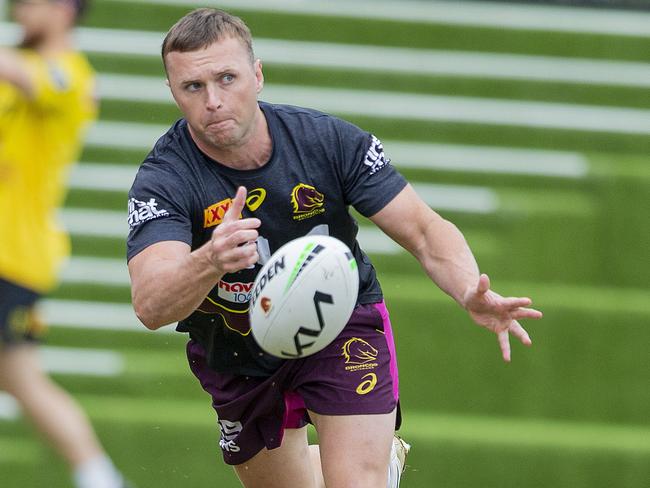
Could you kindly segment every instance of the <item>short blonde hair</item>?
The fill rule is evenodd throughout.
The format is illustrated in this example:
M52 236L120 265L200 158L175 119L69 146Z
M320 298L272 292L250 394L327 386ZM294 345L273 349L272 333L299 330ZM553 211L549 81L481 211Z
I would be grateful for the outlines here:
M233 37L242 41L247 49L252 64L254 60L251 32L247 26L240 18L218 9L208 8L200 8L189 13L174 24L167 34L162 45L162 59L166 69L165 56L171 52L190 52L204 48L226 37Z

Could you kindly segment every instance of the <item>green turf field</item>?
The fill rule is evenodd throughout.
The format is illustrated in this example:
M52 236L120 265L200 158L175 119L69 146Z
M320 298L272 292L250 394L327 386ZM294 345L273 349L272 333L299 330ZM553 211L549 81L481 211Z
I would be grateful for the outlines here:
M513 364L502 364L495 338L471 324L463 311L425 279L413 258L387 244L360 218L391 312L398 352L405 437L414 446L402 487L589 488L643 488L650 479L650 198L650 34L633 30L648 14L615 15L601 10L599 27L557 30L543 20L549 11L528 15L529 28L480 24L471 5L460 22L428 15L446 5L419 1L415 19L359 14L365 6L345 1L338 13L277 8L278 2L246 2L231 10L249 23L261 51L269 52L265 66L267 93L271 102L293 93L332 110L381 137L387 153L431 205L461 228L496 289L505 294L529 294L545 315L544 321L528 324L534 348L513 345ZM64 216L72 232L74 258L62 284L44 307L52 325L47 345L70 359L70 370L53 376L83 404L115 462L141 488L176 487L237 487L236 478L220 459L216 423L209 400L185 366L183 335L139 329L129 309L130 293L123 259L128 175L140 162L162 127L179 117L177 109L158 90L163 78L153 39L191 8L190 2L96 0L83 27L88 54L101 75L102 113L81 159L83 172L74 177ZM0 396L0 488L69 487L65 465L38 440L7 398ZM375 108L358 103L374 94ZM89 359L79 351L96 351L97 359ZM272 41L288 42L274 51ZM435 116L435 107L449 107Z

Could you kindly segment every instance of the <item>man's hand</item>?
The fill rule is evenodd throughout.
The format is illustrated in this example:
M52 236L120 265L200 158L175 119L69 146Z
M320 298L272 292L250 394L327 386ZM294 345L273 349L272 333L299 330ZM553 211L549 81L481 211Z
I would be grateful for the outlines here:
M246 202L247 191L245 187L239 187L236 194L223 218L222 222L217 226L212 235L210 243L210 260L221 274L232 273L249 267L255 264L259 258L255 241L259 235L257 229L261 224L260 220L256 218L239 219Z
M517 321L521 319L538 319L542 317L542 312L527 307L533 302L530 298L503 297L491 290L489 277L485 274L481 274L477 286L468 289L465 295L464 306L472 318L477 324L490 330L497 334L498 339L504 361L509 362L511 358L511 351L509 339L510 334L514 335L525 345L530 346L532 343L526 330Z

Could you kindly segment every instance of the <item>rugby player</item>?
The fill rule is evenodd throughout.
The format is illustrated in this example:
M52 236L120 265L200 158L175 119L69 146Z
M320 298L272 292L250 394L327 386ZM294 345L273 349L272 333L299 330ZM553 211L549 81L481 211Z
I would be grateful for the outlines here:
M186 352L191 370L212 399L221 431L220 445L225 462L233 466L243 485L249 488L370 487L397 486L404 461L397 456L406 447L392 436L400 422L397 367L391 323L372 264L356 240L358 226L348 211L351 205L418 258L428 276L463 307L477 323L497 334L504 360L510 360L510 334L528 345L531 339L517 320L540 317L528 298L505 298L491 290L488 277L481 273L459 229L431 210L392 166L378 138L345 121L311 109L258 101L264 82L261 60L254 57L250 32L242 20L217 9L197 9L175 23L163 41L162 54L171 93L184 116L159 139L139 169L129 195L128 259L134 308L141 321L152 330L178 321L177 330L190 334ZM360 281L357 307L342 333L330 346L308 357L288 361L269 356L253 341L247 317L249 290L261 265L285 242L310 233L325 233L344 241L353 252L359 267ZM314 424L321 448L307 445L306 423Z

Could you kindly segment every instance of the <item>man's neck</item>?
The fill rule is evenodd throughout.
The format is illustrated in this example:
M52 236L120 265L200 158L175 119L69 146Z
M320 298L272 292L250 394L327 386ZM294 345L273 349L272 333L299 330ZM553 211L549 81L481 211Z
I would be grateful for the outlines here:
M40 39L36 42L32 43L24 43L23 46L33 50L44 56L48 57L55 56L60 53L67 52L74 49L71 33L66 32L54 33Z
M268 162L272 152L272 141L266 119L260 108L250 134L242 144L235 147L216 147L212 145L206 145L193 133L192 128L188 126L192 138L202 152L211 158L223 165L234 169L243 170L249 170L256 169L263 166Z

